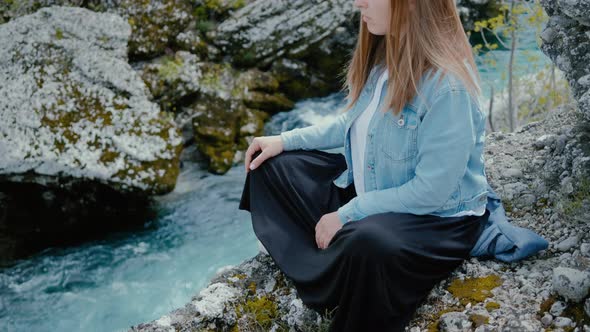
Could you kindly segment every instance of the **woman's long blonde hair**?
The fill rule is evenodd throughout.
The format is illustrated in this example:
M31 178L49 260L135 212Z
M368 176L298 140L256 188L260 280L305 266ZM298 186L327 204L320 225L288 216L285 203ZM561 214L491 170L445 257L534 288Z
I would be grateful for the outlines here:
M348 111L358 99L373 66L377 64L386 64L389 71L387 93L384 100L390 100L382 110L386 111L393 108L393 114L398 115L406 104L412 100L418 91L418 82L429 69L433 69L432 74L438 69L442 69L440 77L449 72L455 74L463 83L472 96L477 97L481 93L479 76L470 44L466 35L453 0L415 0L415 9L410 11L409 0L391 0L391 18L386 35L374 35L369 31L365 22L360 17L360 27L356 47L348 64L345 69L346 76L342 91L349 90L346 98L350 101L343 111Z

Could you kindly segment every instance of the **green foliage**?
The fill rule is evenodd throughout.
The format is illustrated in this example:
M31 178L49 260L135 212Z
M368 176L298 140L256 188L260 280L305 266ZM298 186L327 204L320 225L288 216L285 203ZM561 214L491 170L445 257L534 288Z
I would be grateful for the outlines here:
M475 56L479 57L484 71L496 71L500 73L501 81L508 83L508 97L512 106L508 116L514 113L515 123L512 130L518 125L519 120L526 122L539 120L548 112L558 106L570 100L569 85L565 79L556 80L555 65L536 55L531 54L529 50L519 49L519 37L527 31L534 30L536 43L539 48L541 44L540 33L549 18L538 0L528 1L516 0L512 3L501 5L497 16L475 22L473 31L467 34L477 33L482 43L475 43L472 47ZM500 67L497 52L489 52L498 50L509 51L511 56L506 67ZM515 61L516 55L526 58L527 68L520 68ZM514 96L518 93L523 96L527 96L526 102L520 101L518 106ZM533 73L530 75L517 76L521 72ZM498 97L495 92L490 98Z

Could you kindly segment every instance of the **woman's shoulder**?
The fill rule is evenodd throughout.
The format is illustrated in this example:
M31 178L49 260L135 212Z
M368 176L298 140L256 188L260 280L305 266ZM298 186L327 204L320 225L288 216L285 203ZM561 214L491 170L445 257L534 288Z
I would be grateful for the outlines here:
M469 99L473 105L477 106L477 108L481 108L482 98L481 94L476 93L475 96L468 87L464 79L460 77L456 74L449 71L445 71L441 69L435 69L431 71L431 75L427 75L421 88L420 94L422 95L423 99L419 98L422 102L416 102L427 106L427 109L439 100L446 98L450 98L454 95L461 95Z
M430 71L426 77L425 82L425 87L429 88L433 93L433 98L441 93L451 90L455 91L460 90L467 90L466 85L462 78L454 73L441 68L440 68L430 70Z

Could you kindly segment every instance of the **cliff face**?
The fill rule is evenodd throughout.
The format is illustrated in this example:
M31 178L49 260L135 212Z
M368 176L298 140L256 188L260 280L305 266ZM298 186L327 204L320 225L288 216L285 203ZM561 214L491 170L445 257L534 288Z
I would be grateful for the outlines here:
M576 1L565 1L541 0L542 5L551 17L542 34L542 49L562 71L564 71L575 96L579 103L579 108L587 121L590 120L590 71L588 65L590 61L590 20L588 16L590 12L590 1L586 0Z
M492 133L487 136L485 155L488 181L501 198L511 223L532 229L550 241L550 248L530 258L516 263L506 264L493 260L470 259L436 287L418 311L408 330L413 331L539 331L545 329L569 331L585 331L590 329L590 221L590 164L590 125L588 97L590 93L589 29L590 5L589 0L547 1L542 1L551 19L543 33L543 49L566 74L576 97L575 103L552 110L544 120L530 123L509 134ZM297 296L297 292L268 255L261 253L237 266L230 266L220 271L210 284L186 305L157 320L132 327L131 331L247 331L259 326L265 330L321 331L329 322L329 317L323 317L308 309Z

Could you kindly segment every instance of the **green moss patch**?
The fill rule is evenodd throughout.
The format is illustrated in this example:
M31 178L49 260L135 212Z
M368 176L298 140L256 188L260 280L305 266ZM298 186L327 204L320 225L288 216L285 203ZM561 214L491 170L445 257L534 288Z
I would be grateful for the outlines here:
M247 314L249 325L253 327L261 328L265 331L269 331L273 324L278 318L278 306L275 300L272 296L264 296L260 297L256 297L253 299L248 299L245 301L238 304L235 309L238 320ZM237 325L232 329L235 331L239 331Z
M490 312L496 310L500 308L500 304L499 304L496 302L491 301L487 303L486 303L485 307L488 312Z
M491 290L501 285L503 283L498 275L489 275L489 276L477 278L467 278L464 280L454 279L448 288L448 290L453 296L459 300L462 305L466 305L469 303L473 304L482 302L486 299L492 296Z
M489 317L484 315L475 314L471 314L469 317L469 320L473 323L476 328L482 325L490 323L489 322Z

